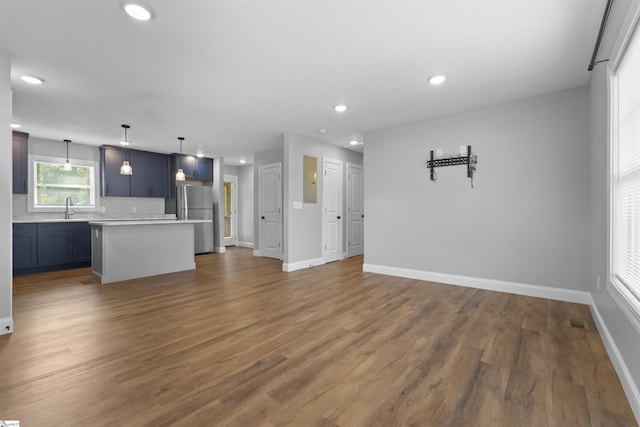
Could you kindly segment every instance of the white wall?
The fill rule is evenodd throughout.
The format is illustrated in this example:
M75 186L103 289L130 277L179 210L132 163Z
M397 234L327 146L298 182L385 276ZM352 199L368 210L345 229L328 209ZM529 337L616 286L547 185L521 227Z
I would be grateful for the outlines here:
M13 332L12 305L12 246L12 146L12 131L10 126L12 118L12 97L10 77L11 71L11 53L0 49L0 176L0 198L3 202L0 206L0 252L6 255L0 257L0 334Z
M589 95L587 86L365 134L365 240L365 266L379 266L479 279L584 291L588 291L589 231L588 223ZM475 187L471 190L464 166L437 168L438 183L431 183L425 164L430 149L441 148L446 152L458 152L459 145L470 144L479 158Z
M322 180L318 179L318 196L316 204L304 203L301 209L293 209L293 201L303 202L303 155L316 156L318 163L317 168L319 177L322 172L322 161L324 157L343 161L343 176L346 180L346 162L363 165L362 153L327 144L317 140L288 132L285 136L285 158L287 163L284 186L285 190L283 198L285 218L285 225L284 262L290 264L298 262L316 260L322 257ZM346 221L343 221L343 232L346 236ZM346 199L346 190L342 197ZM343 253L345 250L346 242L343 246Z
M590 83L591 155L589 166L590 176L590 235L591 239L590 266L588 281L594 303L594 313L596 318L600 320L600 331L616 368L636 416L640 421L640 365L638 361L640 354L640 331L636 329L612 297L607 287L609 266L608 183L609 148L607 119L608 113L607 64L599 64L592 70ZM623 23L624 17L631 14L628 10L631 1L622 0L615 3L609 22L599 58L612 58L614 44L619 32L626 29Z

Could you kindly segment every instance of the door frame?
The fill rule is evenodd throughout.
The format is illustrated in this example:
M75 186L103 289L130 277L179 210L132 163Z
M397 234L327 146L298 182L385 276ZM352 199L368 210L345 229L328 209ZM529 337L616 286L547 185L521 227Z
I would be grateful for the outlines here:
M231 183L231 237L227 237L223 236L224 246L230 246L237 245L238 237L238 177L235 175L225 175L223 185L227 183ZM224 208L223 211L224 214Z

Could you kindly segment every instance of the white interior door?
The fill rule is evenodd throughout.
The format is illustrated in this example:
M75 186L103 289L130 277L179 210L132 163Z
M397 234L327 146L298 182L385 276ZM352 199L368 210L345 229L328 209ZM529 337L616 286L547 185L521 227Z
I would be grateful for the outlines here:
M341 161L325 158L323 160L323 197L322 201L323 205L323 262L329 262L336 261L342 258L343 246L343 224L342 220L343 202L343 165Z
M346 188L347 194L347 256L350 257L363 254L364 250L364 240L363 236L364 230L363 175L363 169L359 165L347 164L347 184Z
M260 252L262 256L271 258L282 259L282 216L281 212L282 202L281 166L280 162L259 167L260 215Z
M225 175L224 180L224 246L237 245L238 226L237 195L237 176Z

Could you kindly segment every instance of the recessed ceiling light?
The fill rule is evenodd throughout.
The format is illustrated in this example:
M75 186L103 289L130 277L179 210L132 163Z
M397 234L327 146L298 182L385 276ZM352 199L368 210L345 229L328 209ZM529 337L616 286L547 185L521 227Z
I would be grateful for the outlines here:
M242 159L239 161L239 163L244 164L246 163L246 160Z
M31 84L36 85L42 84L44 81L43 79L35 76L25 75L24 75L20 78L24 81Z
M359 143L359 141L358 141L354 139L355 140L351 140L350 143L349 141L350 145L358 145Z
M21 125L16 123L11 123L11 128L13 129L17 129L21 127Z
M148 21L151 17L151 13L144 7L138 4L132 3L128 3L124 5L124 9L128 15L137 20L144 21Z
M435 85L439 85L443 83L446 79L447 78L443 75L435 75L431 77L428 80L430 84Z
M205 155L201 152L199 152L195 155L199 158L205 157L203 156Z
M334 108L335 111L341 113L346 111L348 106L340 104L338 106L337 104Z
M317 131L320 133L324 133L323 134L327 132L327 130L323 128L321 128Z

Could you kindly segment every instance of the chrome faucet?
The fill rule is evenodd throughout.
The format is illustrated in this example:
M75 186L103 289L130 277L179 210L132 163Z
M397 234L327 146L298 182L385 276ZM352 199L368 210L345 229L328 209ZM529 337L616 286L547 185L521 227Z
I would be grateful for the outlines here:
M69 208L70 206L72 207L73 206L73 202L70 195L65 198L65 219L69 219L70 217L74 212L70 212Z

